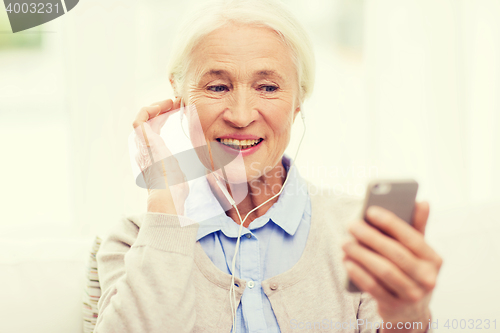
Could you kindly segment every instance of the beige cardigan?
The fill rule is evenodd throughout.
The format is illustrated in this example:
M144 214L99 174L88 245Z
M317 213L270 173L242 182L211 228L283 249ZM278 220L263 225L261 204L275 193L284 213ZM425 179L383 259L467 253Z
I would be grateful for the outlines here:
M98 269L102 292L98 305L99 313L95 333L184 332L231 332L232 322L229 298L230 275L222 272L212 263L196 239L198 224L180 227L179 219L188 218L158 213L148 213L124 218L112 229L109 235L103 242L97 254ZM343 266L341 244L347 238L345 225L359 216L362 202L357 198L336 196L328 193L328 189L319 189L319 193L311 194L312 212L310 232L304 252L299 260L290 270L262 282L263 289L270 301L280 327L281 332L375 332L369 323L382 322L377 313L375 301L364 293L347 293L344 288L346 273ZM238 305L247 281L235 278Z

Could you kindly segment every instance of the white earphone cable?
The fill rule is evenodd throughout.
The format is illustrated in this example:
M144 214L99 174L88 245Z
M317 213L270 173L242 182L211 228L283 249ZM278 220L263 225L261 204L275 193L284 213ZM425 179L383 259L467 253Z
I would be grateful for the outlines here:
M241 216L236 204L231 205L235 208L238 215L240 221L240 225L238 234L237 241L235 248L235 253L233 257L231 271L231 281L230 292L229 294L232 313L233 325L233 333L236 333L236 320L237 312L234 277L236 257L238 252L240 241L243 224L251 213L262 206L281 194L288 180L288 176L292 167L293 167L302 143L306 131L305 114L304 116L302 105L301 105L300 109L302 121L304 127L302 135L294 158L287 173L287 176L283 184L278 193L250 211L247 214L242 221Z

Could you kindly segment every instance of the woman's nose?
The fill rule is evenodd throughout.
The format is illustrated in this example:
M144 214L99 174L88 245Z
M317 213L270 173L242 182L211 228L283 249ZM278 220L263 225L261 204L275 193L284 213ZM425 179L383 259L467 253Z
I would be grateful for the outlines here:
M235 92L232 99L224 113L223 119L228 122L234 127L242 128L247 126L251 124L255 119L257 112L254 108L251 98L247 93L241 91L239 92Z

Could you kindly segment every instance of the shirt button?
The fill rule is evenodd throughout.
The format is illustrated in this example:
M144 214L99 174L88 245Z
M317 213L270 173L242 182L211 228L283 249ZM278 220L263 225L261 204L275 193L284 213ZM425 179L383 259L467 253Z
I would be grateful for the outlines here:
M274 283L270 286L271 290L276 290L278 287L279 286L275 283Z
M246 236L249 240L251 238L251 234L246 234Z
M247 286L250 288L253 288L255 285L254 281L251 280L247 282Z

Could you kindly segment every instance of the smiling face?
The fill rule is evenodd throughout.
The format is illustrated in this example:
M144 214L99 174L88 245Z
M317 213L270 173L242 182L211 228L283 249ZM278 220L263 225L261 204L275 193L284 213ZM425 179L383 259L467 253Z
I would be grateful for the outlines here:
M299 96L296 66L292 59L292 53L275 32L269 28L245 25L227 24L204 37L192 52L191 65L188 72L185 90L184 103L195 105L206 141L229 154L238 154L241 148L248 182L263 175L279 164L290 139L291 127L296 115L299 111Z

